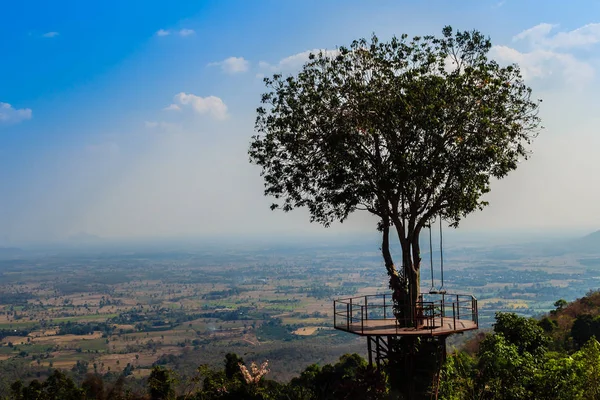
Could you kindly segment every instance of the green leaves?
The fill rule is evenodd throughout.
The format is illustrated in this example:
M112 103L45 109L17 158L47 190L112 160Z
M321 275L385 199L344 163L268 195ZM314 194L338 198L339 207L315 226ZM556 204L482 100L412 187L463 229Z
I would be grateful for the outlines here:
M543 355L549 342L549 338L545 334L543 330L536 320L520 317L513 313L502 313L498 312L496 315L496 322L494 325L494 332L502 335L506 338L508 342L515 345L520 353L526 352L535 356L539 356Z
M344 221L357 207L381 216L386 213L400 220L415 220L414 228L419 230L433 215L440 214L456 227L464 216L486 205L480 197L489 191L490 177L501 178L517 167L517 161L529 154L526 148L538 130L537 102L532 101L517 66L502 67L486 57L492 43L479 32L456 32L446 26L440 39L429 35L408 40L406 35L384 42L375 37L354 41L349 48L340 47L335 55L321 53L313 54L300 72L294 76L275 75L264 80L269 92L263 94L257 113L256 132L249 149L250 161L262 167L266 195L273 196L284 211L307 206L313 221L327 226L334 221Z

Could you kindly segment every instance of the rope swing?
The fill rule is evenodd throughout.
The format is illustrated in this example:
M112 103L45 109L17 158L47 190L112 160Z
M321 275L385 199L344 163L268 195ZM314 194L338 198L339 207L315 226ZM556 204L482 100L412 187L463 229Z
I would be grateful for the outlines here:
M440 228L439 226L440 240L440 265L441 285L437 290L435 287L434 280L433 257L432 237L431 222L428 224L429 230L430 259L431 279L431 288L428 294L446 294L446 290L444 288L444 274L443 251L443 246L442 223L442 219L440 216L439 220Z

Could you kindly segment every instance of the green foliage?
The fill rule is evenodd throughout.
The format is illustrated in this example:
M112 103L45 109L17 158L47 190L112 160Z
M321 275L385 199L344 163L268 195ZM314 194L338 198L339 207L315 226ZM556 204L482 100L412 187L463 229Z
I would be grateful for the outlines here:
M171 400L175 399L175 386L174 388L175 380L172 371L163 368L159 366L154 366L148 380L148 388L151 400Z
M586 389L581 378L583 374L583 364L578 362L571 357L565 357L562 355L556 355L556 357L549 357L540 367L534 375L535 384L536 398L545 399L582 399Z
M367 365L366 361L356 354L342 356L339 362L334 365L327 365L322 368L316 365L311 365L301 374L299 378L295 378L289 383L294 393L302 393L305 398L326 400L343 398L350 399L383 399L387 391L385 376Z
M382 43L374 34L370 42L364 39L353 42L349 48L341 46L335 54L321 52L313 55L297 76L264 78L270 91L263 96L256 123L258 135L254 137L249 152L251 161L262 167L266 194L282 199L284 211L306 206L313 221L327 225L336 220L343 220L360 205L379 216L386 207L390 214L420 210L422 227L432 215L441 214L455 225L465 215L485 205L479 197L489 191L489 177L502 177L517 167L518 158L528 156L526 148L538 126L537 104L530 99L531 90L526 87L516 66L502 67L487 58L492 43L479 32L454 32L448 26L441 37L416 37L410 42L405 35ZM401 215L414 218L419 215Z
M475 378L474 373L475 363L475 359L463 352L456 352L448 357L441 371L441 375L439 393L440 399L453 400L459 400L467 398L475 398L474 394L475 390Z
M225 357L225 376L229 379L237 378L237 379L241 380L242 378L239 365L244 363L243 359L234 353L228 353Z
M549 342L548 338L536 320L523 318L511 313L496 313L496 322L494 325L494 332L503 335L507 342L516 346L519 353L522 354L526 352L535 355L543 354Z
M584 314L577 317L574 322L572 326L570 334L573 339L574 343L579 347L583 346L586 343L593 337L600 337L600 316L593 317L593 316L588 314Z
M568 302L567 301L563 299L558 299L554 304L555 308L556 306L556 311L560 311L565 308L568 304Z
M593 337L589 337L589 322L593 322L597 319L586 314L578 316L573 326L575 331L582 334L578 341L588 338L579 350L571 353L567 349L549 341L541 327L549 323L555 330L557 323L547 317L538 322L514 315L498 313L494 333L488 334L480 344L476 357L472 358L463 353L456 353L449 357L442 371L442 382L440 388L440 398L449 400L468 399L510 400L519 399L550 400L577 400L600 399L600 343ZM560 351L547 351L550 346Z
M584 392L583 399L600 399L600 344L596 339L592 338L577 352L573 355L573 359L580 364L579 374L582 379L580 382L580 390Z
M480 375L477 383L480 391L484 394L485 398L494 399L532 399L531 383L535 369L535 359L529 352L520 352L518 346L509 342L501 333L488 336L480 345L479 360L477 366Z
M67 377L63 372L56 370L42 383L37 380L33 380L26 387L21 381L17 381L11 386L12 398L16 400L85 400L86 396L84 390L78 387L71 378Z
M543 317L538 323L538 324L544 331L544 332L548 334L553 332L554 330L558 328L558 323L554 320L547 317Z

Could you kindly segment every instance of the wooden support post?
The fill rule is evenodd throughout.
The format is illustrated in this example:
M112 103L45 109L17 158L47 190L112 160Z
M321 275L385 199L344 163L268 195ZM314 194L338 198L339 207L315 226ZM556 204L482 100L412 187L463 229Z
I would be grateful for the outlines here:
M369 366L372 367L373 367L372 356L372 338L371 336L367 336L368 352Z
M380 366L380 337L378 336L376 336L376 361L377 367L379 370Z

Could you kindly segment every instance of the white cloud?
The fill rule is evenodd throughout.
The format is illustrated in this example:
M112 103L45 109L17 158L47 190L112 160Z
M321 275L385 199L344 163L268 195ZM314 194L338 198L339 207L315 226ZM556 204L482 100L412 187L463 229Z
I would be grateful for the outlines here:
M220 62L214 62L207 65L210 66L220 66L223 71L230 74L241 73L246 72L249 67L249 62L242 57L234 57L232 56Z
M191 35L195 33L195 31L191 29L182 29L177 33L181 36L187 36Z
M584 47L595 44L600 43L600 23L592 23L594 24L589 24L577 29L567 32L560 32L552 38L552 45L557 48L561 48Z
M312 49L314 50L309 50L286 57L281 60L276 64L271 64L267 62L263 61L259 62L259 67L265 69L275 72L276 71L291 71L299 69L309 60L309 56L311 53L316 54L322 51L326 55L330 57L336 56L339 52L338 50L316 49Z
M179 105L175 104L170 104L170 105L164 108L163 110L168 111L181 111L181 107Z
M564 83L579 89L595 78L595 69L589 61L585 52L572 53L567 50L584 49L600 42L600 23L589 24L573 30L553 33L557 29L558 25L546 23L542 23L516 34L512 39L516 45L525 44L528 48L526 52L506 46L493 46L491 53L492 57L503 63L515 63L519 65L526 80L541 79L552 80L556 83Z
M28 108L22 109L17 109L13 108L10 104L6 103L0 102L0 124L8 124L22 122L20 121L31 119L32 115L32 110Z
M59 33L55 31L51 31L43 34L42 37L47 38L53 38L59 35Z
M573 55L565 53L560 53L547 50L536 50L529 52L522 52L506 46L493 46L491 53L492 57L502 63L510 64L515 63L520 66L524 79L528 80L535 79L549 78L558 76L568 84L580 87L594 78L595 72L594 68L589 64L583 61L579 60Z
M195 31L191 29L182 29L178 31L171 31L169 30L161 29L155 33L158 36L167 36L173 34L177 34L183 37L191 35L195 33Z
M513 37L514 42L523 40L528 42L534 46L538 46L542 44L547 41L547 37L550 33L556 26L551 24L546 23L542 23L523 31Z
M550 33L559 26L546 23L542 23L516 35L513 39L515 41L525 41L535 48L558 49L569 49L581 47L588 47L595 44L600 43L600 23L591 23L570 31L559 32L553 35Z
M190 106L197 114L208 114L218 120L223 120L227 118L227 107L223 101L218 97L214 96L202 97L182 92L175 96L175 102L183 106Z

